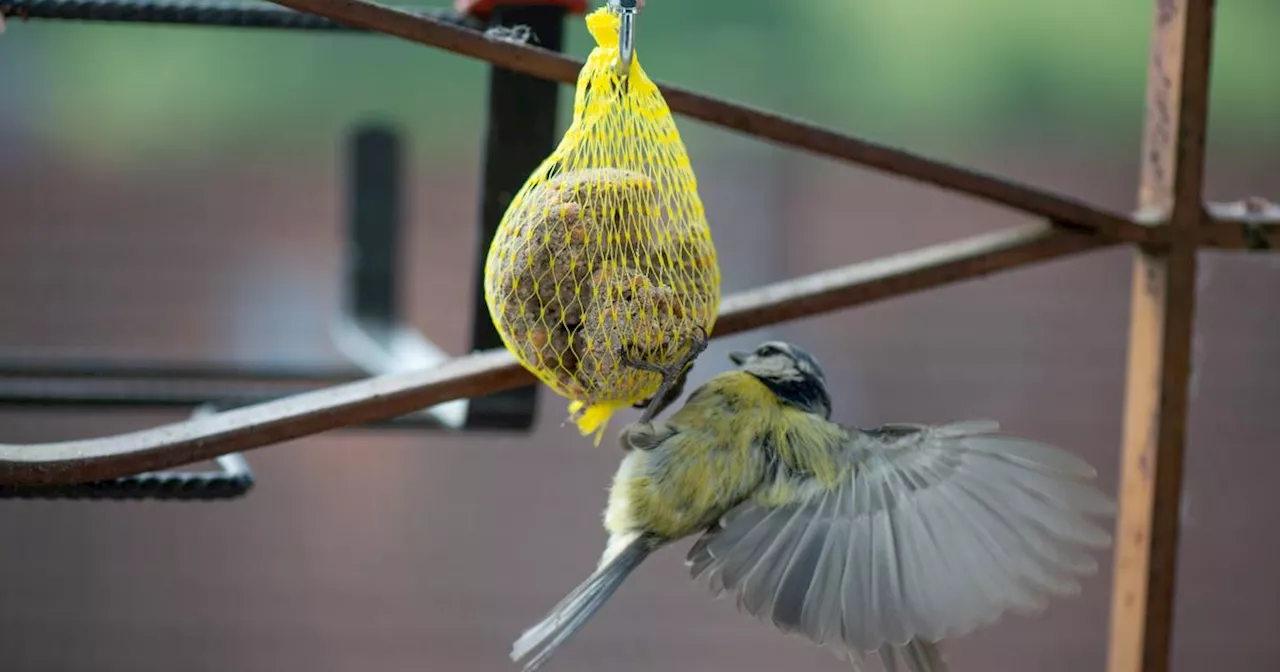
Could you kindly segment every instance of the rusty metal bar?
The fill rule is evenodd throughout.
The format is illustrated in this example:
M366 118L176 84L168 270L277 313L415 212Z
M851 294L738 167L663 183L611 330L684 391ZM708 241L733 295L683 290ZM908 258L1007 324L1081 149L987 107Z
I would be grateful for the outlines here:
M1073 199L1001 178L926 158L771 113L697 93L668 84L659 84L671 109L692 118L819 155L847 161L1043 217L1062 229L1096 233L1113 242L1162 243L1163 229L1139 225L1123 215L1108 212ZM278 4L356 27L379 32L475 58L515 72L570 84L576 82L582 62L545 49L487 37L482 33L366 0L273 0Z
M528 384L534 379L504 350L494 350L452 360L438 369L381 376L142 431L92 439L28 445L0 445L0 485L46 485L100 480L179 466L356 424L394 417L449 400L474 397ZM1036 225L940 245L786 281L725 298L714 338L936 287L1102 247L1108 243L1097 238Z
M572 84L582 63L547 50L485 37L473 20L442 11L394 8L358 0L278 0L275 4L296 9L268 11L254 2L243 5L191 0L0 0L0 14L30 18L193 23L203 26L341 29L388 34L486 61L511 71ZM1097 233L1111 241L1163 245L1167 231L1151 222L1107 212L1074 199L837 133L828 129L664 84L660 84L673 110L702 121L831 158L843 160L1041 216L1063 229ZM1201 245L1224 249L1270 251L1280 246L1280 216L1271 215L1267 223L1256 225L1233 217L1217 218L1203 227Z
M1116 541L1109 658L1109 672L1168 672L1170 665L1181 495L1192 360L1198 244L1208 217L1202 202L1214 0L1157 0L1149 64L1146 120L1139 210L1168 213L1168 246L1161 250L1135 249L1119 514Z

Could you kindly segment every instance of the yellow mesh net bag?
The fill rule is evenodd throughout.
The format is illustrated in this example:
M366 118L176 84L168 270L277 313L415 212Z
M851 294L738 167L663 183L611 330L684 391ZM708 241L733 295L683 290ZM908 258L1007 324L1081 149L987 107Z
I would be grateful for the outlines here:
M690 161L666 102L633 55L627 75L616 74L620 18L603 7L586 16L586 25L597 43L578 77L572 123L555 151L533 173L513 199L498 228L487 257L484 286L489 313L504 343L523 365L557 393L570 399L569 413L584 436L594 434L597 445L612 413L652 397L661 384L663 375L628 364L631 359L668 367L678 365L694 338L711 332L720 303L720 270Z

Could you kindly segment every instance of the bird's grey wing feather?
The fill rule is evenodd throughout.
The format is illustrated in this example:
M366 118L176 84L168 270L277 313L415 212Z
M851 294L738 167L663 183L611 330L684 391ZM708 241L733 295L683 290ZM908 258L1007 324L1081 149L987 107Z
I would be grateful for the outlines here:
M739 607L787 632L797 632L816 642L863 653L883 648L886 662L919 672L943 669L930 643L967 632L1009 611L1032 613L1044 608L1051 596L1077 593L1080 578L1098 570L1090 551L1108 546L1111 534L1089 517L1113 515L1114 501L1087 483L1096 474L1088 464L1063 450L998 433L998 425L984 420L929 427L896 424L865 432L850 430L842 445L830 447L850 463L849 473L835 489L808 487L800 501L774 507L754 499L737 506L693 545L687 561L695 578L707 577L713 593L735 593Z

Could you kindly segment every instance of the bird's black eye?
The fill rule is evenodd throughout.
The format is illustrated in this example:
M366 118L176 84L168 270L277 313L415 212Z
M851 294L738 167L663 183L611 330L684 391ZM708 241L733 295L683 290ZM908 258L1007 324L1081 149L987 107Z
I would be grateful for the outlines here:
M781 349L773 345L764 345L757 349L757 355L764 357L775 355L782 354Z

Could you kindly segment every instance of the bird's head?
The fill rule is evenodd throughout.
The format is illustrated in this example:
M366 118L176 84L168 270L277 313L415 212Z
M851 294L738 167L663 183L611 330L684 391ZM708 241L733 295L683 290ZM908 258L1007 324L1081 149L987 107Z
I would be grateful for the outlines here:
M780 341L767 341L750 352L734 351L729 356L731 361L766 385L784 402L829 419L831 412L831 401L826 386L824 373L814 357L798 346Z

